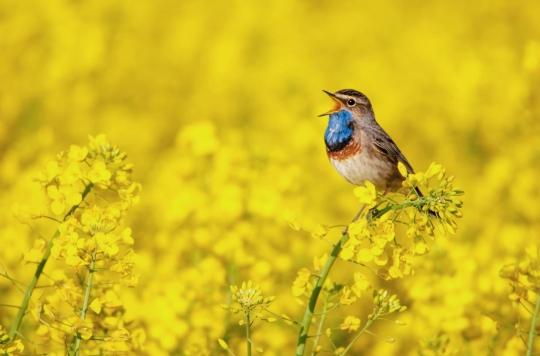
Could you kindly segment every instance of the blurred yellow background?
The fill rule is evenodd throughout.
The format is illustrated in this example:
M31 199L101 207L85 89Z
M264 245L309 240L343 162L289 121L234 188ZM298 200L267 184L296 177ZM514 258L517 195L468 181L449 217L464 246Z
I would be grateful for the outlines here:
M315 117L331 105L321 91L355 88L370 96L379 122L389 132L417 170L424 170L434 160L446 167L466 193L464 213L457 236L439 241L413 276L394 283L379 282L397 294L410 309L403 316L405 327L390 321L376 325L377 336L365 335L356 342L353 354L374 355L506 355L523 354L525 347L514 327L519 312L508 297L511 288L498 274L502 266L521 257L526 247L540 238L540 123L540 1L383 1L379 2L293 1L133 1L1 0L0 5L0 213L0 265L25 283L35 267L20 262L40 233L50 236L52 227L36 229L20 222L11 210L18 203L38 211L46 208L40 187L32 179L46 161L71 144L85 145L88 135L103 133L128 154L135 167L135 179L142 183L141 201L128 216L134 235L140 281L138 287L124 291L125 311L146 330L145 352L150 355L223 355L217 340L224 337L237 355L244 355L242 329L220 305L228 302L229 285L250 279L261 285L265 295L276 295L272 310L300 319L303 308L290 293L297 271L325 252L328 245L309 236L310 226L346 224L354 214L357 204L350 187L327 162L323 139L326 118ZM297 330L285 325L260 323L255 326L253 340L265 355L293 354ZM0 303L16 303L21 296L8 280L0 279ZM355 268L342 263L330 278L348 280ZM49 352L59 345L27 345L27 352ZM8 325L14 310L0 307L0 325ZM33 327L29 320L24 333L31 339ZM338 313L330 324L338 325L344 316ZM367 306L355 312L364 316Z

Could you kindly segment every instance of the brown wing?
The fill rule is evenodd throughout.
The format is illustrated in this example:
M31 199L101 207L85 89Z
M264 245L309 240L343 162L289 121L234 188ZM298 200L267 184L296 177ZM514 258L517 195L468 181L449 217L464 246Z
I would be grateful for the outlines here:
M373 147L379 152L383 155L391 162L397 166L398 162L403 163L409 173L414 173L414 170L411 165L395 143L383 129L379 126L370 128L373 140Z
M371 133L373 138L373 147L378 151L389 159L393 163L397 166L398 162L402 162L405 166L409 174L410 173L414 173L414 170L411 165L406 158L399 149L395 143L389 136L380 126L377 125L370 128ZM424 196L418 187L414 187L414 189L419 196L422 197ZM430 210L428 213L434 217L439 217L438 213L436 213Z

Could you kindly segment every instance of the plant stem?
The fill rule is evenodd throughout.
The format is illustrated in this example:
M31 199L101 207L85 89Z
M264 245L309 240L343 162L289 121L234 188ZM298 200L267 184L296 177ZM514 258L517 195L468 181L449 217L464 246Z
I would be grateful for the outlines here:
M248 311L244 312L244 318L246 334L246 338L247 344L246 342L247 351L247 355L250 356L252 355L252 347L251 332L250 327L251 329L251 324L250 315Z
M59 236L60 232L56 231L52 238L50 239L45 247L45 250L43 255L30 282L25 290L22 302L14 320L10 327L9 336L10 340L14 339L22 323L22 321L27 311L30 300L34 289L41 275L50 255L53 242L54 238L55 239Z
M36 268L33 276L26 288L24 294L23 299L21 302L20 307L10 328L9 333L9 339L13 340L18 333L25 315L26 315L31 297L41 275L50 256L54 240L60 235L60 231L58 229L47 243L42 257ZM76 210L84 200L85 198L90 192L94 184L89 183L85 188L82 194L81 202L78 204L73 206L64 216L63 221L66 221Z
M371 216L372 221L378 218L379 218L388 212L392 210L398 210L405 209L405 208L413 206L418 208L424 205L426 201L426 198L422 197L412 201L406 201L402 203L392 203L387 205L383 208L379 210L374 211L374 212Z
M343 231L340 240L334 246L322 269L321 273L317 280L312 292L301 323L297 343L296 352L296 356L303 356L304 354L309 330L319 295L331 269L335 261L339 255L344 245L349 238L348 231L348 225ZM355 216L352 221L356 221L364 209L364 207L362 207Z
M529 329L527 347L527 351L526 356L533 356L534 340L536 333L536 327L538 315L540 312L540 295L537 295L537 298L534 311L532 317L531 324Z
M324 325L325 320L326 320L328 301L329 297L329 293L326 293L324 300L322 313L320 318L316 334L313 343L312 356L316 355L316 351Z
M95 270L96 256L95 251L92 256L85 282L83 302L81 308L79 317L80 316L81 320L85 320L88 308L90 301L90 297L91 291L93 284L93 278ZM81 338L78 332L73 342L71 351L70 355L78 356L80 351Z

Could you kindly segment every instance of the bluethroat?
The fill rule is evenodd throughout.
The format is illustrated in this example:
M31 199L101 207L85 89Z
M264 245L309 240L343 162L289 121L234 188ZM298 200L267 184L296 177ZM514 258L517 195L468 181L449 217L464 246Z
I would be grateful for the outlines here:
M333 93L324 91L335 103L335 108L319 116L329 116L328 125L325 132L326 151L330 161L340 175L353 184L358 185L362 184L367 180L371 181L379 191L385 192L398 190L401 186L403 178L398 169L398 162L402 163L409 173L413 173L413 168L396 144L376 121L372 106L367 96L360 92L352 89L343 89ZM421 195L420 191L416 191Z

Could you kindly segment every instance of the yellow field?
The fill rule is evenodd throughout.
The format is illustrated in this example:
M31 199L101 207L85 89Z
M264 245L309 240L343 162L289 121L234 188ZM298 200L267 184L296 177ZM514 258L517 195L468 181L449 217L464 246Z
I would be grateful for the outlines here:
M321 90L357 89L370 96L379 123L390 133L421 176L407 178L411 185L429 176L435 186L445 183L441 168L454 178L453 187L439 188L442 195L462 189L463 211L453 235L453 219L433 231L426 214L407 207L394 224L387 216L362 226L371 217L362 215L322 291L307 340L306 355L500 355L539 354L540 342L534 325L540 281L540 28L538 1L369 2L285 1L260 2L1 0L0 11L0 354L48 354L247 355L245 310L254 321L249 329L253 355L294 355L305 305L334 243L363 202L371 206L386 199L375 196L369 185L355 190L334 171L326 157L323 135L327 119L315 117L331 105ZM20 302L51 240L51 254L23 313ZM380 301L390 314L372 317ZM410 239L400 248L393 236ZM21 325L13 330L19 311ZM405 193L395 199L413 199Z

